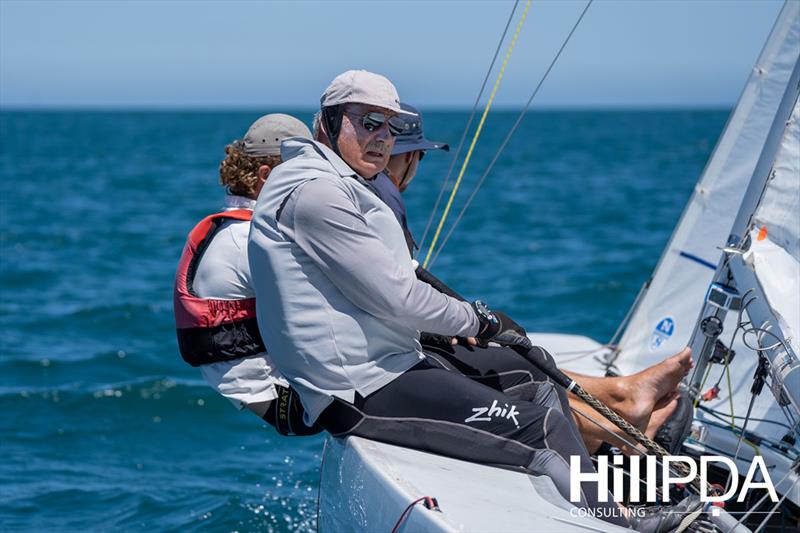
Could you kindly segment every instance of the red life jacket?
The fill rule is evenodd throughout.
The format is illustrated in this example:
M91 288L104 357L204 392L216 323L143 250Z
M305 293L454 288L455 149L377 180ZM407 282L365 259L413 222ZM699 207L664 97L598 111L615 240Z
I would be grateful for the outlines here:
M193 282L199 261L212 239L225 220L251 221L252 211L244 209L237 209L210 215L197 224L190 233L178 265L174 289L174 311L179 349L182 357L188 364L195 366L238 359L258 354L266 350L257 325L254 298L231 300L207 299L198 297L193 290Z

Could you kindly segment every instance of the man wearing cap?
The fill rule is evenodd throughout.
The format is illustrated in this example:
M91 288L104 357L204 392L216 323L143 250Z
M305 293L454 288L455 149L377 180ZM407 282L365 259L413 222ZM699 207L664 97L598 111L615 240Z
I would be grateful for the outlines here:
M270 114L262 117L252 124L243 138L225 147L226 156L220 165L220 183L227 188L224 210L205 218L191 232L179 264L174 291L174 302L179 348L184 361L199 368L208 384L241 409L245 407L272 425L283 435L307 435L320 432L321 427L307 427L302 420L302 409L294 392L276 370L265 350L256 322L254 298L247 252L247 242L253 207L260 191L272 170L281 164L280 145L284 139L293 137L309 139L311 135L307 127L296 118L283 114Z
M308 425L318 423L335 436L354 435L472 461L507 465L550 476L564 497L569 498L569 456L580 456L582 473L594 470L573 421L556 408L517 399L443 367L424 356L419 341L419 330L446 335L475 336L482 342L515 336L481 301L471 304L443 294L417 278L403 232L391 209L374 193L374 177L385 167L404 122L397 115L415 116L400 107L398 94L388 78L365 71L348 71L336 77L321 97L321 127L325 143L296 138L284 140L281 149L283 164L273 171L259 196L253 216L248 248L259 326L275 365L301 397ZM599 499L596 484L584 483L579 507L601 508L601 516L618 525L629 525L622 509Z

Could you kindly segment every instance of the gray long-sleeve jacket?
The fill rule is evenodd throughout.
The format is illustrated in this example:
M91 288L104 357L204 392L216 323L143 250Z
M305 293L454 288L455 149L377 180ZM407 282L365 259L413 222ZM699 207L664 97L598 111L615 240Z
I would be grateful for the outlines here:
M325 145L296 137L282 143L281 154L284 162L271 173L259 197L252 220L248 248L252 279L256 294L258 324L273 363L299 393L307 414L307 423L312 423L335 396L352 403L357 392L365 396L379 389L424 358L419 343L419 330L450 335L475 335L479 328L477 318L469 305L446 296L416 279L402 230L393 213L346 163Z

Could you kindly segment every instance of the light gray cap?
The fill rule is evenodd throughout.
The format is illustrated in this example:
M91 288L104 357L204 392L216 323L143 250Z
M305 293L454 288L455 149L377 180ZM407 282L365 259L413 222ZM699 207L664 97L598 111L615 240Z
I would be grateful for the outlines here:
M250 126L242 142L242 150L245 154L256 157L280 155L281 142L288 137L300 137L308 139L312 138L311 132L303 122L289 115L278 113L262 116Z
M402 109L397 91L394 85L384 76L364 70L349 70L337 76L326 89L321 98L321 108L348 103L357 103L371 105L387 109L399 114L410 115L415 115Z

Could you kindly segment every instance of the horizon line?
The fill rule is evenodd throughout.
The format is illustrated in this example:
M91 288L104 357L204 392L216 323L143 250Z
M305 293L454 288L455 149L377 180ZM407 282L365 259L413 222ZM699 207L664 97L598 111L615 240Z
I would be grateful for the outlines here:
M265 108L256 106L241 106L147 105L0 105L0 112L194 112L222 113L227 112L263 112ZM572 112L591 111L723 111L733 109L734 103L729 104L639 104L627 105L607 104L585 105L548 105L529 109L527 113L568 111ZM468 106L434 105L424 107L425 112L469 112L473 109ZM319 108L307 106L280 105L269 107L274 112L290 111L304 113L315 113ZM493 110L503 112L520 112L525 106L496 105Z

